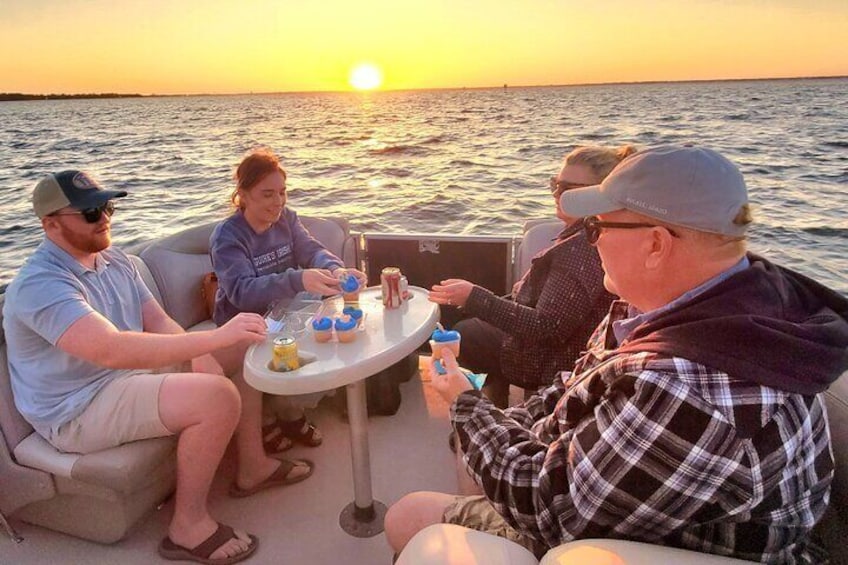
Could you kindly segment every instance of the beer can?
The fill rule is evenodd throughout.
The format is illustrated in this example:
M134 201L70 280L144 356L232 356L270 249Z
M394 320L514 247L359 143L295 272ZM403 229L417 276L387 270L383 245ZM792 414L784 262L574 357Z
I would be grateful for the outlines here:
M272 360L272 365L274 370L284 372L296 370L301 366L299 364L297 344L294 338L286 336L282 336L273 339Z
M401 282L401 270L397 267L385 267L381 273L381 283L382 299L384 307L388 309L392 309L400 307L402 303Z

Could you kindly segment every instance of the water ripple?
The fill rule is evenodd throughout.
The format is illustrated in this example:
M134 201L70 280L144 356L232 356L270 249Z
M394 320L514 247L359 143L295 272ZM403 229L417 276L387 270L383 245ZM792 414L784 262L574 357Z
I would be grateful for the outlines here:
M128 246L202 222L225 217L235 164L249 150L264 145L278 152L289 175L290 204L302 214L347 216L356 231L406 231L475 234L517 234L527 219L554 217L546 179L559 168L563 154L578 144L622 144L697 143L714 147L739 163L748 184L757 219L750 235L751 246L848 294L848 190L848 79L619 85L373 93L368 96L337 93L14 102L0 104L0 261L0 288L4 287L41 238L40 224L32 215L28 194L44 173L69 168L89 169L108 187L125 187L132 195L121 202L114 224L115 242Z

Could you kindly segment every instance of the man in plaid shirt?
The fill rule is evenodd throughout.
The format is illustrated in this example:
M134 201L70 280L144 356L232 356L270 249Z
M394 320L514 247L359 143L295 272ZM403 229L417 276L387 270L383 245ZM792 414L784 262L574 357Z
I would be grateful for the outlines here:
M465 497L429 492L409 494L391 508L386 518L387 539L398 552L416 532L432 523L452 522L507 537L541 555L549 548L575 539L604 537L640 541L766 562L803 563L818 560L808 536L828 504L834 469L822 392L848 367L848 300L805 277L745 252L744 235L750 221L745 184L736 166L713 150L663 145L627 158L601 185L564 192L560 203L567 214L584 217L588 240L596 244L603 263L606 289L624 299L614 303L572 371L561 373L553 386L514 408L501 411L469 386L450 353L445 354L446 375L433 374L433 385L452 403L452 417L466 469L483 496Z

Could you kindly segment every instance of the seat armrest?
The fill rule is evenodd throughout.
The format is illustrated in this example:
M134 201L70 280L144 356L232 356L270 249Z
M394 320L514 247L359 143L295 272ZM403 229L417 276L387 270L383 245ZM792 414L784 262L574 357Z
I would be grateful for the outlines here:
M719 565L748 564L752 562L727 557L644 543L606 539L590 539L576 541L564 544L548 551L540 562L540 565L654 565L661 563L684 563L688 565Z
M539 252L553 245L555 237L566 227L560 220L546 220L542 221L527 221L522 239L516 251L514 270L514 280L518 280L530 269L532 258Z
M37 433L34 432L18 444L13 452L19 464L44 471L61 477L70 478L72 474L72 469L82 455L74 453L63 453L58 450Z
M435 524L427 527L416 534L406 546L396 561L396 565L538 565L538 561L532 553L523 547L509 540L453 524Z
M135 441L115 447L87 454L62 453L35 432L18 445L14 454L20 464L64 478L102 486L124 493L131 493L146 485L152 475L152 471L160 465L163 460L174 456L176 448L176 438L171 436Z

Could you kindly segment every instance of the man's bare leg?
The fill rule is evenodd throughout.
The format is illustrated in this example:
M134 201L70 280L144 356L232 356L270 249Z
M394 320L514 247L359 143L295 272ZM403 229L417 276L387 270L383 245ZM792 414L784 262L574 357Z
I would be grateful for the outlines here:
M415 534L429 525L441 523L445 509L455 500L456 496L437 492L422 491L412 493L405 496L389 508L385 518L384 525L387 541L396 553L400 553L409 541Z
M201 373L177 373L165 378L159 392L159 411L162 422L172 432L179 434L177 452L177 488L175 498L175 510L168 532L171 542L192 549L209 537L217 529L217 523L208 513L207 499L212 480L239 419L241 404L236 388L225 377ZM237 532L238 539L227 542L209 557L216 559L240 554L249 548L250 538L243 532Z
M216 352L215 356L228 376L230 376L240 395L242 404L241 416L236 429L236 441L238 457L238 468L236 478L236 485L242 489L248 489L264 481L280 467L281 463L278 459L271 458L265 453L262 441L262 427L263 393L246 383L243 377L243 360L247 348L241 344ZM310 473L310 468L305 465L297 464L290 472L289 476L293 478Z

